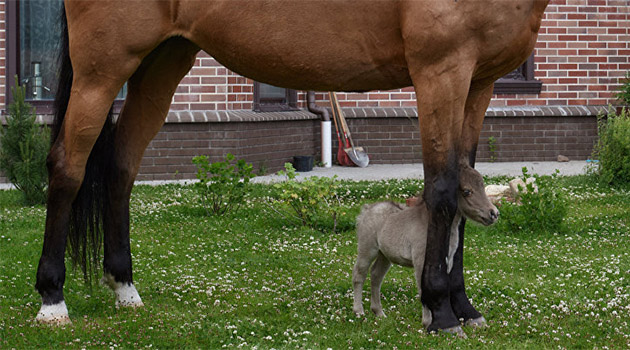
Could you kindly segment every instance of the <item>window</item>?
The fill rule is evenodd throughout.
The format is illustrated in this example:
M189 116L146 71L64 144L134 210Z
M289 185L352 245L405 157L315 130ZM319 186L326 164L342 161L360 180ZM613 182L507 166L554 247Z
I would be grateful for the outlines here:
M263 83L254 82L254 111L259 112L268 112L289 111L298 110L297 105L297 91L295 90L282 88Z
M525 63L518 68L495 82L494 91L495 94L537 94L541 92L542 85L542 81L535 80L534 75L534 55L532 54Z
M18 75L20 84L26 86L26 99L36 107L38 113L49 113L52 109L52 100L54 99L57 82L59 45L61 37L61 30L60 23L63 4L61 0L40 0L18 1L7 0L5 3L7 32L7 93L6 97L7 105L11 100L11 93L10 89L14 84L14 76ZM126 87L121 92L118 97L124 99Z

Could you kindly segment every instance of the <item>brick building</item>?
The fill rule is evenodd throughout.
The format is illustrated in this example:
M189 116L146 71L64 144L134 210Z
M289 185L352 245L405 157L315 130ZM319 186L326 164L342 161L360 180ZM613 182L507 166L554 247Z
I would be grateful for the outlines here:
M478 160L485 161L555 160L559 153L575 159L587 159L596 139L596 116L610 104L616 104L614 94L626 72L630 70L630 2L626 0L551 0L544 19L535 52L524 65L496 83L494 100L487 112L478 152ZM320 117L306 110L306 92L282 89L258 83L233 73L202 52L193 68L178 87L166 124L147 150L140 171L139 179L169 179L194 177L194 168L189 160L195 155L206 154L217 160L228 152L273 172L296 155L320 155ZM0 107L4 115L15 73L25 85L42 121L49 121L52 91L48 91L54 84L54 47L59 37L54 26L58 18L59 0L35 0L25 1L1 0L0 5L0 70ZM404 163L421 161L415 95L412 87L397 90L338 94L356 143L367 149L372 163ZM314 94L317 105L328 106L328 94L320 92Z

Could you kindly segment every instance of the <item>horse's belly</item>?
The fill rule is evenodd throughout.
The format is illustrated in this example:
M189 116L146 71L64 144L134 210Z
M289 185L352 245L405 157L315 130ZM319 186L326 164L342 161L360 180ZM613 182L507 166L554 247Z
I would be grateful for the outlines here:
M182 2L187 7L180 16L186 28L183 35L190 39L228 68L240 74L262 82L296 89L331 90L356 90L389 89L412 85L405 59L396 1L269 1L260 1Z

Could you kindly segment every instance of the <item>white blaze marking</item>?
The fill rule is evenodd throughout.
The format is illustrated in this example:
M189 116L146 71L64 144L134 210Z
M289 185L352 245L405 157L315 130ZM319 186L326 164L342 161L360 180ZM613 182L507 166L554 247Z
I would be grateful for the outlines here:
M111 274L105 274L101 282L109 286L113 290L116 295L116 306L131 307L140 307L144 305L135 287L132 283L126 283L116 282L114 278Z
M64 300L58 303L50 305L44 304L42 306L36 317L36 321L43 323L52 324L63 325L71 323L70 319L68 315L68 311Z

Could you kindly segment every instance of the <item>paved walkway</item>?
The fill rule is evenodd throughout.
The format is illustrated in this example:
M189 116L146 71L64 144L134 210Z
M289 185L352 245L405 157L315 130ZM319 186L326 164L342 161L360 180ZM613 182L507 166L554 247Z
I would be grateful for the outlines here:
M332 168L322 168L318 167L309 172L304 172L298 173L298 177L323 176L332 176L337 175L339 179L358 180L371 180L415 178L423 178L423 168L421 163L415 164L372 164L365 168L333 166ZM502 175L513 176L518 176L522 175L522 168L527 167L530 174L551 175L557 168L560 172L560 175L575 175L584 174L587 163L584 161L571 161L569 162L508 162L486 163L477 163L475 167L481 174L491 176L498 176ZM268 175L254 178L253 181L258 182L271 182L283 179L276 175Z
M377 180L399 178L397 179L412 178L423 178L423 171L422 164L419 163L415 164L372 164L365 168L334 166L330 168L315 167L311 172L302 172L298 173L298 178L314 176L325 176L330 177L337 175L339 179L353 180L357 181L362 180ZM504 175L511 176L520 176L522 173L522 168L527 167L530 174L551 175L557 168L560 172L560 175L573 175L584 174L587 163L584 161L572 161L568 162L508 162L486 163L477 163L476 167L483 175L494 176ZM254 182L265 183L283 180L283 178L277 175L256 176L252 181ZM136 184L143 184L156 185L168 183L189 183L195 180L178 180L174 181L140 181ZM12 188L11 184L0 184L0 190Z

